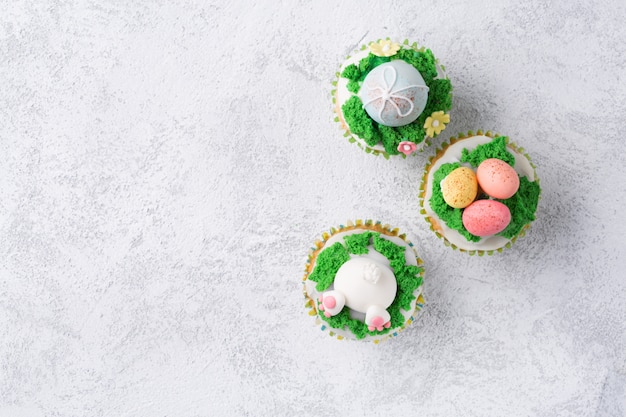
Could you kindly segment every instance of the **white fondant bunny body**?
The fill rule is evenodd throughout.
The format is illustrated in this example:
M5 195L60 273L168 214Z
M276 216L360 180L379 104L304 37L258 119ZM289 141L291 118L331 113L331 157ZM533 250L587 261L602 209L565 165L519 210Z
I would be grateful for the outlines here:
M357 257L349 260L340 267L335 277L333 290L324 292L319 299L321 309L327 317L336 315L346 306L355 311L365 314L365 322L370 331L376 330L380 331L390 326L390 315L386 310L394 300L397 289L397 284L392 269L376 261L363 257Z

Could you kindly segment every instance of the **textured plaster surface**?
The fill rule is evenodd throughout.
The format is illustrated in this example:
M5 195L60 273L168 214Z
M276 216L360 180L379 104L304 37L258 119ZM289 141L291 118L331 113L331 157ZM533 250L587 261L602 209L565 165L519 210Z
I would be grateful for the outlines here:
M131 416L547 416L597 417L626 415L626 155L626 7L624 1L494 1L460 0L388 3L305 1L52 1L0 1L0 417ZM354 218L379 220L404 230L426 263L424 315L406 331L382 345L337 341L318 329L306 311L300 285L308 250L323 231ZM472 257L445 247L419 214L417 195L423 167L441 141L454 134L483 128L506 134L530 153L544 189L535 223L513 248L493 257ZM414 158L385 160L364 153L344 138L331 113L330 84L342 59L363 42L387 36L427 44L446 67L455 89L451 123L433 145Z

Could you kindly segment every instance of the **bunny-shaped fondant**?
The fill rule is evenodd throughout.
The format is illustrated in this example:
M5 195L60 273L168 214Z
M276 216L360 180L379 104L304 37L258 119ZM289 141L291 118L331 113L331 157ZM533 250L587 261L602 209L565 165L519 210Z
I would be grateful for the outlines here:
M335 277L333 290L324 292L319 298L319 308L327 318L336 315L346 306L355 311L365 314L365 323L370 331L381 331L385 328L390 327L390 315L386 310L394 300L397 289L397 284L393 271L388 267L376 261L362 257L357 257L349 260L340 267Z

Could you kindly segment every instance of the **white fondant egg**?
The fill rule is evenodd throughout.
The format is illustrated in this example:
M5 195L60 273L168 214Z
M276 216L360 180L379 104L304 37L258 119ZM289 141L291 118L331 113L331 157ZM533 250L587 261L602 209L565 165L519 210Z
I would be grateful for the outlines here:
M404 126L416 120L423 111L427 103L429 89L426 85L422 76L413 66L402 60L398 59L377 66L367 75L359 92L359 96L368 115L379 124L392 127Z

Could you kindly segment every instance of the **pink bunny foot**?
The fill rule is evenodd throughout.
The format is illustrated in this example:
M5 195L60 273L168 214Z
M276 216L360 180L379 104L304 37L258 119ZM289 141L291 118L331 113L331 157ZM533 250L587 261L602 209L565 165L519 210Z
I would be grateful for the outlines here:
M335 297L331 296L333 295L329 295L325 297L320 297L319 301L320 301L319 309L324 312L325 310L324 314L326 317L330 317L331 315L329 311L326 311L327 309L331 310L336 307L336 302Z
M369 326L368 325L368 330L372 331L376 330L378 331L382 331L384 327L385 328L389 328L391 324L390 321L385 322L383 318L384 317L377 316L373 317Z
M327 291L321 295L318 299L319 305L319 310L324 312L324 317L330 317L335 315L339 313L343 308L345 304L345 298L342 293L335 291Z

